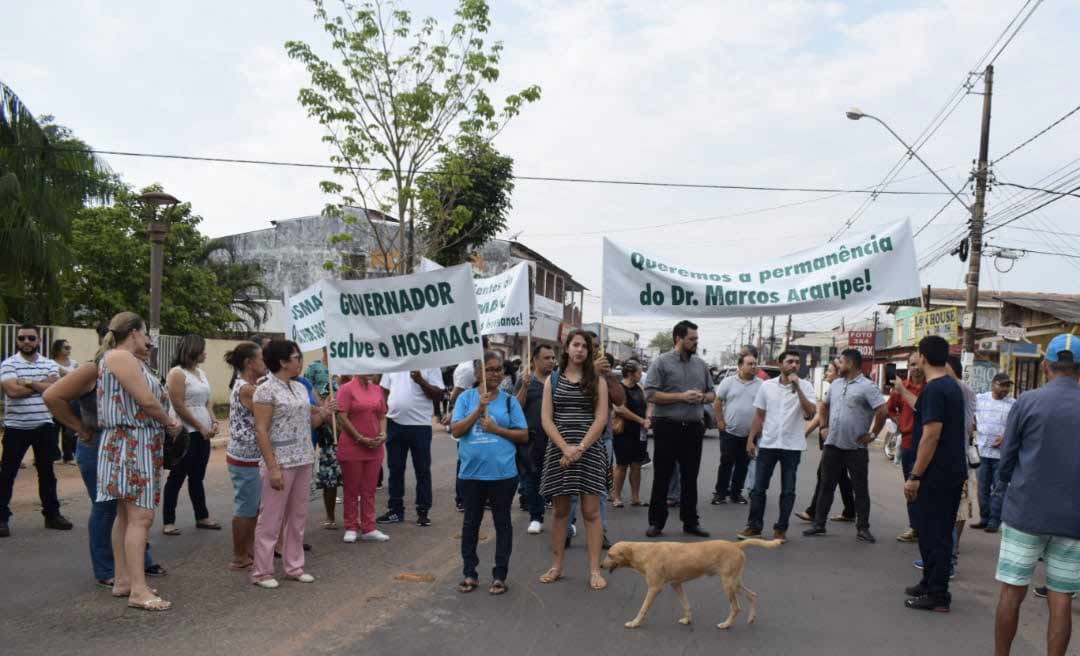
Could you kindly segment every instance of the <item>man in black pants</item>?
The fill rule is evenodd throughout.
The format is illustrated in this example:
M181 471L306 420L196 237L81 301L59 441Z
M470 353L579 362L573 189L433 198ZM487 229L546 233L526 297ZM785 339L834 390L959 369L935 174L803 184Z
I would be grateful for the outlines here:
M964 429L964 396L959 384L948 375L946 365L949 352L948 342L940 336L928 336L921 340L919 346L919 365L924 371L927 382L915 405L916 418L913 445L917 454L909 479L904 483L904 494L909 504L916 503L919 509L915 516L919 547L924 565L922 581L904 590L909 596L904 605L912 609L948 612L950 608L949 577L953 553L953 531L962 489L967 476L966 439Z
M695 355L698 339L697 326L689 321L680 321L673 329L675 349L656 358L649 369L645 387L647 401L654 404L654 475L649 510L648 537L658 537L662 532L668 516L666 497L674 469L678 466L681 480L680 515L686 534L709 538L709 533L701 528L697 511L697 479L700 467L704 429L704 405L715 400L707 364Z
M746 445L751 425L756 412L753 402L763 382L757 375L757 359L752 353L744 352L739 359L737 374L724 378L717 387L714 407L720 433L721 461L718 470L717 481L711 504L716 505L726 504L728 497L732 503L747 504L747 500L742 494L748 471L749 457L746 451Z

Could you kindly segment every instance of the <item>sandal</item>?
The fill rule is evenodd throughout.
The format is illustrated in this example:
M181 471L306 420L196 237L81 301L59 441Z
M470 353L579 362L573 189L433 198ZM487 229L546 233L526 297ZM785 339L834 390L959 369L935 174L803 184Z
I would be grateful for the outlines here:
M648 507L650 503L646 502L638 501L634 501L629 504L633 507Z
M552 567L544 574L539 577L539 581L542 583L547 584L553 583L563 578L563 574L562 571L554 567Z
M458 592L463 593L470 593L477 589L478 585L478 581L471 579L464 579L457 587Z
M122 592L116 591L112 591L112 596L117 598L126 597L130 597L130 590ZM157 596L158 591L157 589L149 588L150 593Z
M146 611L155 612L167 611L172 607L172 603L164 600L159 597L155 596L143 602L128 601L128 607Z
M620 500L616 500L618 501L613 501L612 504L613 508L625 508L625 504Z
M147 576L152 577L164 577L167 575L167 571L164 567L156 563L147 568L146 567L144 571Z
M208 520L203 522L198 522L194 525L197 529L212 530L221 530L222 526L216 522L210 521Z
M500 580L495 580L492 584L489 589L489 594L496 596L504 594L508 591L506 584Z
M607 582L599 572L593 572L590 577L590 588L595 591L603 590L608 586Z
M97 579L97 584L103 587L112 588L114 584L114 579L110 578L111 579Z
M165 526L162 530L162 533L167 536L178 536L182 534L181 530L175 527L169 528Z

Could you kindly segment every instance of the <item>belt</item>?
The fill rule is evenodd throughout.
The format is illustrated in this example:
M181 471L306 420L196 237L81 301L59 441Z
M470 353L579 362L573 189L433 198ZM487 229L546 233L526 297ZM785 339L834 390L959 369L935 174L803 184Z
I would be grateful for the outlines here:
M704 424L703 420L696 420L692 421L680 420L664 417L655 417L652 419L656 422L676 424L687 427L692 426L701 426Z

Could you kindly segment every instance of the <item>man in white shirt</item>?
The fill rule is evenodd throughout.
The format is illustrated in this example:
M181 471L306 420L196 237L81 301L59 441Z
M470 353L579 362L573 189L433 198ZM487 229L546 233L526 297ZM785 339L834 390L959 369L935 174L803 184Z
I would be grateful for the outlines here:
M813 387L810 383L799 378L798 373L802 357L797 351L786 351L779 356L781 368L780 377L763 382L754 400L756 412L747 444L747 452L752 457L757 457L755 483L750 495L750 509L747 526L736 535L740 539L759 538L762 534L768 485L777 464L781 467L781 489L779 515L774 527L774 539L786 541L786 533L795 501L796 474L802 451L806 450L805 424L816 412Z
M994 376L990 391L976 395L975 426L977 445L980 457L980 465L977 472L980 521L970 527L992 533L997 532L1001 523L1001 514L1004 495L992 493L1000 462L1001 454L1000 448L1004 440L1007 419L1016 400L1009 395L1013 384L1007 373L999 373Z
M404 521L404 477L406 462L411 453L416 481L416 497L417 525L430 526L429 512L432 502L431 455L433 402L443 395L441 372L436 368L419 371L387 373L382 376L380 385L388 391L387 436L386 448L389 471L389 490L388 511L376 519L379 524L400 523Z

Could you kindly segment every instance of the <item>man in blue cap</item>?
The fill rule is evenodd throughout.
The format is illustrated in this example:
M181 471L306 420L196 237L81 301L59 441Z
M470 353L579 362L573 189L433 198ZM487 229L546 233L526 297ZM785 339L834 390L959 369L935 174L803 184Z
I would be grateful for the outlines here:
M1049 621L1046 653L1053 656L1065 656L1071 633L1071 597L1080 590L1080 443L1075 432L1080 424L1080 339L1064 333L1054 338L1047 347L1042 367L1047 383L1040 389L1023 394L1013 406L1007 421L997 485L1006 491L1002 514L1003 528L996 577L1002 584L996 613L995 644L997 656L1008 654L1017 630L1019 612L1038 560L1045 559L1048 591Z

